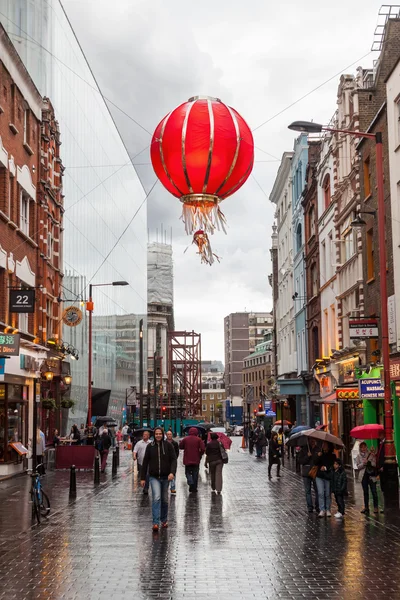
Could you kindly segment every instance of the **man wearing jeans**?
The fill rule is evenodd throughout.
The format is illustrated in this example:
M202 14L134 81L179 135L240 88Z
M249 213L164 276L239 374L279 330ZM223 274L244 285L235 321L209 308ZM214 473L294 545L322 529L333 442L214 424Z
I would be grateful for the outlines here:
M169 482L173 480L176 474L177 462L176 454L174 448L169 442L164 440L164 433L162 427L156 427L154 431L154 441L147 446L142 465L141 472L141 485L144 489L146 477L148 471L152 498L152 509L153 531L158 533L161 521L161 528L168 528L168 492Z
M190 493L196 493L197 491L199 468L201 458L205 451L205 446L203 441L198 436L198 430L194 427L189 428L189 435L181 440L179 444L179 448L184 450L184 456L183 463L185 466L185 472Z

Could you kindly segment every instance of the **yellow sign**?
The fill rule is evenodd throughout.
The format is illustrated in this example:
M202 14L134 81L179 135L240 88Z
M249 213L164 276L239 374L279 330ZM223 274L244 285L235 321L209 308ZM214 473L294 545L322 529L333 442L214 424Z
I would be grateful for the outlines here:
M340 400L358 400L359 398L359 392L358 388L338 388L336 391L337 399Z
M83 316L82 311L78 307L74 306L70 306L64 311L62 319L64 324L70 327L74 327L80 324L82 320Z

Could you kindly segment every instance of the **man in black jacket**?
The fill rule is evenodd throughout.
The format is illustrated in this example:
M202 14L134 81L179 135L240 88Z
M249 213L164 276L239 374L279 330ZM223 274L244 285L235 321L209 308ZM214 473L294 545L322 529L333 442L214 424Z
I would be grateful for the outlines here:
M160 524L162 528L168 528L168 490L169 482L173 480L176 473L177 463L177 459L174 447L169 442L164 440L164 430L160 427L156 427L154 431L154 442L148 445L144 457L141 470L141 487L145 486L146 475L148 470L149 476L149 480L152 496L152 509L153 531L158 532Z

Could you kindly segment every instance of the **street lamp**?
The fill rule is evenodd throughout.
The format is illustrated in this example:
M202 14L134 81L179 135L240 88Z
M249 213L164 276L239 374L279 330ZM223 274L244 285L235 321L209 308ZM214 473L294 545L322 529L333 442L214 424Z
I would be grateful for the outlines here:
M396 455L393 438L393 423L390 381L389 332L388 319L388 298L387 289L386 266L385 218L383 154L382 132L371 133L325 127L321 124L304 121L296 121L289 125L290 130L311 133L316 133L324 131L347 134L357 137L370 139L375 141L376 154L377 210L380 276L380 298L382 345L382 355L384 382L384 417L385 439L385 462L384 467L385 487L383 491L386 505L398 505L398 498L399 488ZM362 225L358 219L357 226Z
M93 287L116 286L126 286L130 284L125 281L116 281L111 283L97 284L89 284L89 298L86 304L86 309L89 313L88 334L88 414L87 421L89 426L91 425L92 413L92 384L93 386L92 377L92 356L93 352L92 345L92 332L93 324L92 322L94 306L92 295Z

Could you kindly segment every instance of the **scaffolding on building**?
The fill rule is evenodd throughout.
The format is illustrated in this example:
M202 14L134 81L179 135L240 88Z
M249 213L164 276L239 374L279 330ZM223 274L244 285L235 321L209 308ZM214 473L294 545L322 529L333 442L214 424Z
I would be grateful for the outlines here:
M168 334L168 397L170 410L174 413L175 419L180 418L194 418L201 413L202 387L201 378L201 335L194 332L180 331L170 331Z

